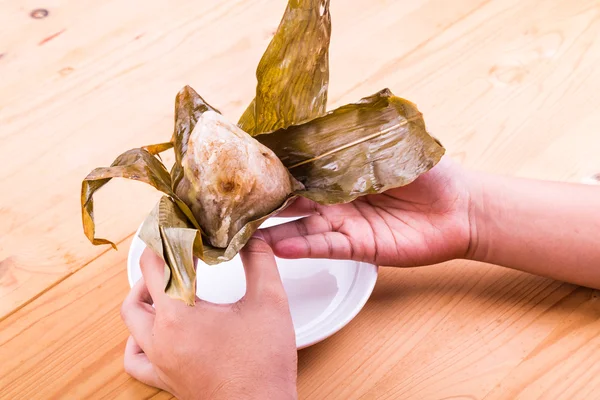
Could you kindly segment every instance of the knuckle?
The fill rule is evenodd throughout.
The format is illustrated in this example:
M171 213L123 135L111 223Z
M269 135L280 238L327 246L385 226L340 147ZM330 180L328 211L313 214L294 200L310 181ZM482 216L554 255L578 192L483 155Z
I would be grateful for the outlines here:
M304 245L306 249L307 255L308 258L312 258L313 254L313 248L310 241L304 236L300 236L303 240Z
M312 201L310 204L310 211L315 214L321 214L321 208L319 204L315 201Z
M168 362L173 356L180 347L181 346L174 346L174 347L167 345L158 345L153 347L149 356L147 352L148 357L152 356L152 363L157 366L168 368Z
M241 299L234 303L230 305L230 307L231 311L235 314L240 314L245 306L247 302L247 300L246 296L243 296Z
M271 255L272 251L269 245L265 241L255 238L251 238L246 245L244 249L246 253L252 254Z
M161 314L160 321L161 325L165 327L166 328L170 328L178 326L180 322L180 317L174 312L166 312Z
M120 309L120 313L121 319L125 322L127 322L129 317L130 307L128 298L126 298L121 305Z
M321 215L320 216L322 220L326 225L327 229L328 232L332 232L336 231L331 220L325 216Z
M308 225L308 221L307 218L302 218L302 219L295 221L296 227L299 234L299 235L303 236L307 236L309 233Z
M271 286L265 287L263 293L263 301L267 304L272 307L279 308L288 308L288 301L286 296L284 292L280 288Z
M136 373L135 372L131 358L131 356L127 354L126 353L124 357L123 366L125 371L128 375L132 376Z
M261 234L262 234L265 240L269 245L273 243L273 238L269 229L271 228L266 228L262 230L261 229Z
M327 252L328 258L333 258L334 254L334 246L331 239L328 235L324 234L323 237L327 247Z

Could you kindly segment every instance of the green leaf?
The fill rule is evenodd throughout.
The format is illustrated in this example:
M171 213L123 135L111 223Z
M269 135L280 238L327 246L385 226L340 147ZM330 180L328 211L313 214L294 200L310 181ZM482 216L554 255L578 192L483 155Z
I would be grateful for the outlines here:
M165 291L171 298L183 300L187 304L193 306L195 302L196 286L196 272L194 262L194 254L203 254L201 232L192 225L174 201L167 196L163 196L141 226L139 235L149 248L162 258L165 262L165 268L164 279Z
M329 74L328 52L331 32L331 20L329 10L329 0L290 0L277 30L262 58L256 71L257 83L256 96L239 120L238 125L245 131L253 135L300 123L324 114L326 109Z
M415 105L408 101L395 96L386 89L358 102L341 107L309 122L254 137L260 142L274 151L295 178L305 185L305 189L294 194L312 199L322 204L332 204L348 202L362 195L379 193L392 188L406 185L431 168L439 161L445 151L439 142L428 134L421 114Z
M287 207L296 197L290 197L279 207L268 214L247 223L234 237L226 249L216 248L202 242L201 232L193 227L174 201L164 195L142 224L139 234L140 239L153 251L165 261L165 291L171 298L183 300L187 305L195 305L196 281L196 272L194 260L194 256L210 265L216 265L234 258L264 221Z
M109 240L95 237L95 231L93 197L94 193L107 183L113 178L122 178L140 181L148 184L160 191L171 196L174 196L171 186L171 178L168 172L162 163L148 151L141 148L136 148L128 151L117 157L110 167L102 167L94 169L82 182L81 196L82 218L84 233L94 245L109 244L116 249L116 245Z
M158 144L143 146L142 149L147 151L148 152L153 155L160 155L158 154L174 147L172 142L165 142L167 143L162 143Z
M408 184L435 165L445 152L443 146L428 134L421 114L413 103L394 96L387 89L357 102L326 113L329 70L328 52L331 30L328 0L290 0L278 29L258 65L256 95L238 122L238 126L272 150L304 188L293 193L277 208L246 223L233 237L225 249L209 246L188 204L176 195L184 176L183 163L190 136L202 114L208 111L220 112L207 103L188 85L177 94L175 104L175 126L171 142L148 146L122 153L109 168L96 168L82 183L82 215L85 234L95 244L115 244L105 239L95 238L93 212L93 194L112 178L121 177L148 183L165 194L144 222L140 231L140 238L165 261L165 291L171 297L182 300L192 306L195 302L196 274L194 266L194 256L211 265L230 260L236 255L265 220L281 211L298 196L303 196L324 204L344 203L364 195L377 193ZM175 162L170 174L154 155L174 147Z
M164 143L129 150L117 157L110 167L100 167L93 170L82 182L81 197L82 219L85 236L95 245L109 244L116 250L116 245L110 240L95 237L94 207L93 198L94 193L105 185L113 178L123 178L143 182L170 196L178 205L180 210L184 213L194 228L200 228L188 206L176 196L171 186L171 177L165 167L154 155L171 147Z

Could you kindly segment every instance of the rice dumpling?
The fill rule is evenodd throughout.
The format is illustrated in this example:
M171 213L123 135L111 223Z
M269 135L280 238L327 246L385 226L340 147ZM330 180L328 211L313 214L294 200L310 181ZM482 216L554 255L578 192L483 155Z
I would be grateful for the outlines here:
M408 184L437 164L446 149L428 133L421 113L412 102L395 96L387 89L327 112L331 23L329 0L289 0L280 24L256 69L257 86L255 96L235 126L188 85L175 98L175 125L170 142L131 149L118 156L110 167L95 168L82 182L81 195L82 219L85 234L94 245L115 244L95 235L93 194L113 178L133 179L149 184L164 194L154 210L147 216L139 230L139 238L165 261L165 293L191 306L195 305L196 277L194 257L209 265L216 265L234 258L261 224L284 209L297 197L304 197L323 205L347 203L359 197L378 193ZM172 148L176 159L169 172L160 159L159 153Z
M267 214L279 206L296 190L302 189L302 185L294 179L279 159L272 151L235 125L229 122L220 114L214 111L207 111L201 115L188 141L186 153L182 161L184 176L175 189L177 196L190 206L192 212L213 247L226 248L231 239L247 222Z

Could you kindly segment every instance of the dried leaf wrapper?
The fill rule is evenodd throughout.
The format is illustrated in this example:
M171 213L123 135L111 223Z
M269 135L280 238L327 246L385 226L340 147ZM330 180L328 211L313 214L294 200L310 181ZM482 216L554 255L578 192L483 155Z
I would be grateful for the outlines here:
M118 177L145 182L165 194L143 223L140 232L141 239L165 261L165 292L173 298L195 305L196 277L194 258L215 265L233 259L265 220L281 211L300 195L322 204L348 203L360 196L378 193L408 184L437 164L445 152L443 146L427 132L423 117L413 103L395 96L388 89L326 113L329 72L328 54L331 31L329 0L290 0L278 29L258 65L256 95L235 127L188 85L176 95L174 132L169 142L129 150L118 157L109 168L95 168L83 181L81 198L84 232L93 245L114 244L110 240L95 237L92 195L111 179ZM212 152L198 146L198 141L213 140L210 129L222 129L223 144L232 137L254 154L256 166L271 160L274 170L281 167L286 174L274 174L281 180L290 179L290 189L279 195L271 210L252 215L240 228L225 236L217 234L209 222L225 218L209 207L202 196L208 193L212 196L243 193L240 184L256 177L251 175L227 175L228 168L207 169L198 160L210 163L227 161L216 146ZM169 173L158 157L160 153L172 148L175 154L175 163ZM224 177L203 176L197 171L216 171ZM228 220L223 226L231 231L231 225ZM253 165L241 165L240 172ZM235 199L228 205L235 209ZM210 243L224 243L218 248Z

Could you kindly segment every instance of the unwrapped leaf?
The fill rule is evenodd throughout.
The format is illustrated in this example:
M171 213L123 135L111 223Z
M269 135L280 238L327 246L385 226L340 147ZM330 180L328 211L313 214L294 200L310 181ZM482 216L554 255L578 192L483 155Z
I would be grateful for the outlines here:
M164 144L158 144L129 150L117 157L110 167L100 167L95 169L83 180L81 192L82 221L85 234L94 245L109 244L116 250L116 245L110 240L95 237L95 229L93 199L93 194L113 178L123 178L143 182L170 196L178 205L180 210L185 214L194 227L200 228L188 206L176 196L171 187L171 177L165 167L155 156L159 151L163 151L171 147Z
M94 169L82 182L81 198L82 212L82 220L85 234L92 243L96 245L103 244L109 244L116 249L116 245L109 240L95 237L95 229L93 203L93 194L113 178L123 178L140 181L149 184L165 194L174 195L171 186L171 177L163 164L148 151L140 148L130 150L117 157L110 167L102 167Z
M142 149L147 151L148 152L153 155L158 155L160 158L159 153L160 153L172 148L174 143L170 142L165 142L167 143L162 143L158 144L143 146Z
M167 196L163 196L157 205L143 223L139 235L146 244L151 249L165 261L165 291L171 298L183 300L187 305L194 305L196 292L196 274L194 262L194 253L203 254L201 232L193 226L174 201Z
M421 114L413 103L393 95L389 90L385 89L358 102L341 107L309 122L254 137L276 154L297 180L304 184L305 190L294 193L325 205L348 202L362 195L380 193L391 188L406 185L431 168L439 161L445 151L438 141L428 134Z
M264 221L280 212L288 206L296 197L291 195L284 203L277 208L266 215L248 222L231 240L227 248L216 248L205 244L203 254L201 258L206 263L210 265L215 265L233 259L244 246Z
M439 142L428 134L421 114L413 103L394 96L387 89L357 102L326 113L329 72L328 52L331 30L328 0L290 0L277 31L258 65L256 96L238 122L238 126L274 152L288 170L305 187L292 193L275 209L246 223L233 237L225 249L210 246L190 208L176 193L184 192L184 162L190 137L197 124L202 123L201 115L208 111L220 112L211 106L188 85L178 93L175 103L175 126L171 142L147 146L125 152L108 168L96 168L82 183L82 215L85 234L93 244L114 244L108 240L94 237L93 194L113 177L122 177L148 183L165 194L144 222L140 231L140 238L165 261L165 291L170 297L182 300L191 305L195 304L196 272L194 266L194 256L211 265L230 260L236 255L265 220L281 211L298 196L303 196L324 204L346 203L362 195L380 193L391 188L406 185L431 168L440 160L445 150ZM175 154L175 162L170 174L155 155L172 147ZM189 195L185 200L194 204L196 214L206 212ZM188 179L211 179L193 171Z
M189 266L176 258L169 259L164 253L164 244L165 240L161 232L161 227L167 227L173 229L191 230L195 229L183 214L174 207L174 202L164 195L144 221L139 232L140 239L167 263L171 272L165 273L165 287L168 288L170 284L180 287L176 289L178 298L181 293L191 293L189 288L183 288L182 282L177 280L171 281L171 275L193 276ZM234 258L264 221L286 208L297 196L290 196L286 201L273 211L249 222L233 237L227 248L217 248L203 242L200 231L196 230L197 234L192 249L193 255L209 265L216 265ZM178 269L185 272L174 273L172 269Z
M331 20L329 10L329 0L290 0L277 30L259 64L256 72L257 80L256 96L239 120L238 125L245 131L252 135L273 131L280 128L303 122L324 114L326 109L329 75L329 63L328 54L331 31Z

